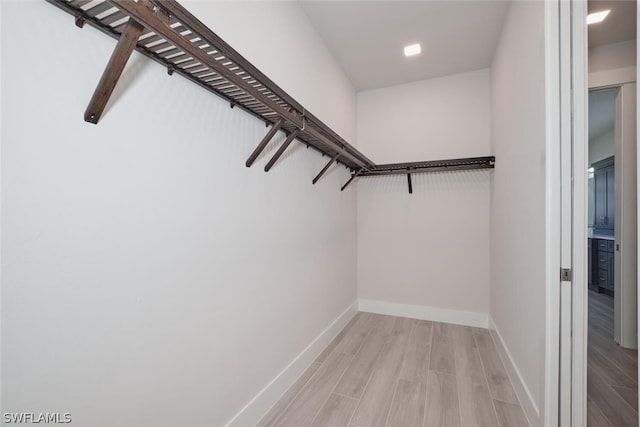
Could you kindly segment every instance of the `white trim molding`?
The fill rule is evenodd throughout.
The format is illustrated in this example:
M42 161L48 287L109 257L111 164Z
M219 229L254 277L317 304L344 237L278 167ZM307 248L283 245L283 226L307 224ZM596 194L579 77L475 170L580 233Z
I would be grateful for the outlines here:
M636 82L636 76L637 74L636 67L632 66L623 68L588 73L588 87L591 88Z
M492 318L489 316L489 330L498 351L500 357L510 379L528 421L531 427L544 426L544 420L541 416L539 408L535 401L509 351L503 339Z
M443 322L467 326L471 326L484 328L488 328L488 314L484 313L424 306L406 304L391 302L373 300L359 299L359 311L402 317Z
M321 353L358 312L358 303L356 300L346 309L272 380L254 397L227 423L224 427L235 427L256 425L284 394L311 365Z

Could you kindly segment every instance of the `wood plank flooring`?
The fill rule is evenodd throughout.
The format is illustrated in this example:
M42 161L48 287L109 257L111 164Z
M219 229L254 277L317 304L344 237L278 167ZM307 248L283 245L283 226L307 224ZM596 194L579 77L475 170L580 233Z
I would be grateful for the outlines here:
M589 307L587 381L587 427L615 427L638 426L638 374L637 351L623 348L617 345L613 340L613 297L589 291Z
M330 427L429 427L433 426L452 427L476 426L481 427L529 427L528 423L493 341L487 330L455 325L359 312L314 363L259 423L259 427L300 427L307 426Z

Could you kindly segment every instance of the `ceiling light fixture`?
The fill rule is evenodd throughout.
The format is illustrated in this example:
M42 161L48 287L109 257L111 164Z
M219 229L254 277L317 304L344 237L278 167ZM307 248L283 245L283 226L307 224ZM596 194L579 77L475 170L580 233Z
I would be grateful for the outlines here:
M414 44L412 44L404 47L404 53L406 57L417 55L421 53L421 45L418 43Z
M601 22L605 19L610 12L610 10L606 10L598 12L588 14L587 19L587 25Z

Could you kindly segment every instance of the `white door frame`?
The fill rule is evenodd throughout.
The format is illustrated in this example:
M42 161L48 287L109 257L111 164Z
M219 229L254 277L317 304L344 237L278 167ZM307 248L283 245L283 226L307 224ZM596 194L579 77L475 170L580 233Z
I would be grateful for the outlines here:
M615 247L614 334L613 339L623 347L636 349L638 344L637 287L637 187L637 173L638 166L636 146L637 125L636 114L637 95L636 76L615 72L589 83L589 92L614 89L617 91L615 101L615 153L616 169L615 173L616 187L615 216Z
M560 282L559 278L560 264L560 185L560 126L561 122L560 107L560 0L545 1L545 105L546 133L545 152L546 182L545 186L546 200L545 218L546 228L545 242L546 266L545 361L545 382L543 424L548 427L555 427L559 426L560 394L560 365L559 361L560 349Z
M587 264L587 57L586 0L553 0L547 2L546 30L547 94L547 293L547 324L545 426L586 426L586 351L587 317L586 306L580 303L586 300ZM571 275L561 280L561 269L570 269Z
M586 17L587 13L587 1L573 1L572 29L573 109L571 155L567 162L572 169L573 186L571 220L572 239L571 244L573 249L572 262L574 274L571 300L572 320L572 329L571 368L572 372L571 393L571 426L587 426L587 354L588 320L588 268L587 249L588 227L588 76L588 49Z
M629 348L637 348L638 340L637 315L637 196L637 175L636 128L634 124L636 113L636 82L627 82L616 85L619 89L616 99L615 148L615 180L616 184L615 219L615 284L614 295L615 307L614 338L621 346Z

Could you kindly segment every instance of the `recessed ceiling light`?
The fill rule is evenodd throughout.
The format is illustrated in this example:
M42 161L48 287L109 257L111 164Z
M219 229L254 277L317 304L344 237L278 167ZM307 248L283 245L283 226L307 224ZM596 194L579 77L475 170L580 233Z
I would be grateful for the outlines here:
M587 16L587 25L601 22L606 18L610 11L611 10L606 10L598 12L592 13Z
M404 47L404 52L405 56L413 56L421 53L421 45L417 43L416 44L412 44Z

